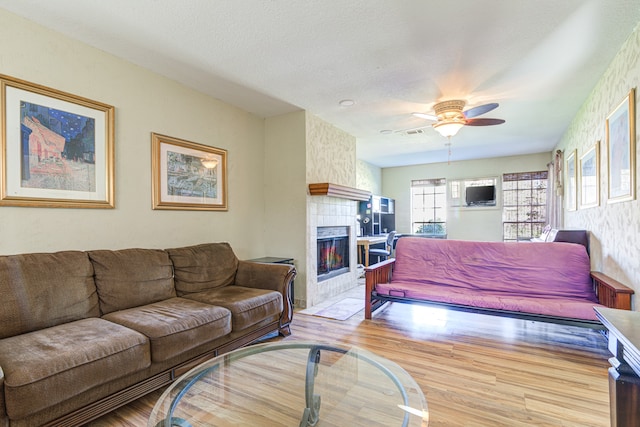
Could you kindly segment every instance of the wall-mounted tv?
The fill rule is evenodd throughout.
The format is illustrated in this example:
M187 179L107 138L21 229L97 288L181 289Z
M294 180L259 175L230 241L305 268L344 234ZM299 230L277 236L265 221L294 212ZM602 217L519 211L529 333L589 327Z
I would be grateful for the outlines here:
M467 206L496 206L496 192L495 185L487 185L483 186L471 186L466 188L465 200Z

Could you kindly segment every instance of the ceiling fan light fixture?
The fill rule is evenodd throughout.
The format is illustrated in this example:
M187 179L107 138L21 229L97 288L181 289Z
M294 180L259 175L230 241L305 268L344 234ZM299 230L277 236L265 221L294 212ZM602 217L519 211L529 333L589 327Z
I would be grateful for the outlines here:
M439 120L431 126L436 130L443 136L449 138L457 134L457 133L466 123L465 117L462 111L465 105L465 101L461 100L449 100L438 103L434 105L434 109Z
M450 138L456 135L459 130L464 126L487 126L501 124L505 122L503 119L490 119L482 118L478 119L474 117L481 115L498 107L498 103L491 103L477 106L463 112L466 102L463 100L447 100L436 103L433 107L436 114L435 117L429 114L416 112L411 114L415 117L437 121L431 126L439 133L446 138Z
M444 116L455 115L461 115L464 107L466 103L464 100L447 100L435 104L433 107L438 117Z
M432 125L433 128L444 137L448 138L456 135L459 130L465 125L465 120L460 120L455 119L451 120L446 120L437 122Z

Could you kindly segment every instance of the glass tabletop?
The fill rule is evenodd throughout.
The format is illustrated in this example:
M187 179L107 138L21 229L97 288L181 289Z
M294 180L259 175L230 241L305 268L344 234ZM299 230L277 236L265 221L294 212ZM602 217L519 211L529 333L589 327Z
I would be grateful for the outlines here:
M175 381L162 395L154 407L147 427L252 426L398 426L428 426L428 414L426 400L418 385L409 374L396 363L356 347L341 347L315 343L293 341L252 345L217 357L196 367Z

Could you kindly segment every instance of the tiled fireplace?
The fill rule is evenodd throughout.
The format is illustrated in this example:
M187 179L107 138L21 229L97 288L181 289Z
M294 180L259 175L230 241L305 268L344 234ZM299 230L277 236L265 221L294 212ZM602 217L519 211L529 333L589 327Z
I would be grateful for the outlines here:
M296 300L296 306L308 308L357 286L356 227L357 201L325 196L308 196L307 251L306 300ZM328 246L338 244L340 248L327 249ZM344 264L338 267L340 263Z
M350 262L350 251L349 226L335 226L333 227L318 227L317 232L317 279L318 283L349 272Z

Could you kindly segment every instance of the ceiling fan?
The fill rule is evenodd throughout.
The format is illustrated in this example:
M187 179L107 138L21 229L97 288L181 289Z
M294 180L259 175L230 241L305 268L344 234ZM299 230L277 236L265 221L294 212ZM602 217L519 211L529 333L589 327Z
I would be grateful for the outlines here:
M416 112L413 116L437 122L431 126L443 136L449 138L453 136L464 126L486 126L502 124L506 121L502 119L486 118L474 118L493 110L500 105L497 103L490 103L474 107L464 111L463 110L466 103L464 100L448 100L437 103L434 106L435 115Z

